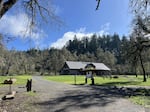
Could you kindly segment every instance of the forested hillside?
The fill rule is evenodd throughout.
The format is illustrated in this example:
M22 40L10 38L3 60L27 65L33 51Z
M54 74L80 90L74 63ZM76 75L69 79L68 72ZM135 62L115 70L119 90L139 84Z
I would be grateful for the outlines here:
M41 50L32 48L32 49L25 51L7 50L3 44L2 39L1 37L0 52L0 75L4 75L23 74L31 74L38 73L42 75L46 74L50 75L54 75L58 74L65 61L69 60L72 61L81 61L96 62L100 62L104 63L109 67L112 69L112 73L115 74L142 74L142 70L140 66L139 65L140 62L134 57L128 55L129 46L134 42L134 39L130 37L126 37L126 36L121 37L117 34L111 35L98 36L100 35L93 34L93 36L89 37L83 37L81 40L77 39L76 35L74 36L74 40L72 40L68 41L66 45L61 49L57 49L53 48ZM143 53L142 51L142 56L145 69L148 74L150 71L150 50L145 48ZM148 41L150 41L147 37L146 39Z

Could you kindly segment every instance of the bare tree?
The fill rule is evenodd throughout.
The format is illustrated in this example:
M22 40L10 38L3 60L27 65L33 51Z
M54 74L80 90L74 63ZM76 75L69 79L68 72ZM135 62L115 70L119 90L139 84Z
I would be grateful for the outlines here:
M131 40L131 42L128 49L128 55L127 53L128 60L130 60L132 64L134 64L135 67L138 63L138 61L140 66L141 66L143 73L143 81L146 82L146 73L144 65L144 61L142 60L144 60L143 56L145 51L147 51L147 47L150 45L146 44L150 41L147 39L143 39L145 38L139 36L135 38L133 37L135 39Z
M1 19L3 15L15 4L18 0L0 0L0 17Z
M138 23L136 23L140 26L138 27L141 28L145 34L149 34L150 32L150 0L130 0L130 5L132 13L134 14L135 18L138 18Z
M147 34L147 31L143 29L142 24L139 24L143 21L141 17L139 16L137 16L133 21L133 30L131 36L130 40L131 39L130 43L128 47L129 47L127 51L127 55L129 60L130 60L133 66L133 63L135 67L138 63L138 61L140 66L141 66L143 73L143 81L146 82L146 73L144 65L144 58L143 58L145 54L146 50L147 52L150 47L150 39L147 37L144 36ZM145 27L147 27L146 25Z
M63 25L63 23L59 17L55 15L55 10L52 4L52 0L43 0L45 1L41 0L0 0L0 19L13 7L16 5L18 5L21 10L23 10L27 16L28 22L27 28L25 32L30 33L35 32L36 30L37 25L39 27L43 21L47 23L52 23L59 27L59 26ZM48 26L52 25L50 24L51 25L46 25Z
M150 36L146 36L150 34L150 0L130 0L130 7L132 12L134 16L133 23L132 21L133 25L132 24L133 28L132 35L131 35L133 39L130 44L130 48L128 49L128 53L130 58L135 65L137 65L138 60L140 64L143 72L143 81L146 82L146 73L143 60L145 59L143 57L145 50L146 52L149 47L150 49Z
M130 4L129 5L131 8L132 13L136 14L140 14L144 16L146 16L150 10L149 8L150 6L150 1L148 0L130 0Z

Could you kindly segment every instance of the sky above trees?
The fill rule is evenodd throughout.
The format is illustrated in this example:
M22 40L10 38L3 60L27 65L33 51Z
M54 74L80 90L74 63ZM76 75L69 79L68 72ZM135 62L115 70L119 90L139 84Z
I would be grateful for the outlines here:
M77 38L81 38L84 36L91 36L94 32L98 35L108 34L112 34L117 33L122 36L123 35L127 35L130 33L132 16L131 16L128 4L129 4L129 0L102 0L100 6L99 10L95 11L96 5L96 1L94 0L53 0L51 6L54 10L57 16L63 21L63 25L60 27L54 23L45 23L41 24L41 27L38 27L36 32L34 32L31 36L28 32L27 34L26 24L28 23L27 20L25 13L18 8L17 4L6 14L3 17L0 21L0 32L1 32L8 35L5 36L9 36L16 37L11 41L7 43L7 47L10 49L22 50L26 50L34 47L39 48L46 48L53 47L60 48L69 40L73 40L75 34Z

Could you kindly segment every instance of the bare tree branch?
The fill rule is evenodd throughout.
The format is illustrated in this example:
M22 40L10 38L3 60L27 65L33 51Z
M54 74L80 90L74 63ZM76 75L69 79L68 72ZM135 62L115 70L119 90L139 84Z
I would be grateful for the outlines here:
M25 1L23 2L26 12L29 17L30 18L31 18L30 26L32 27L40 23L39 21L41 16L42 21L46 22L47 24L49 21L53 21L51 22L58 24L56 25L61 25L64 23L59 19L60 18L56 16L54 10L52 10L52 7L48 7L47 5L47 7L42 5L39 0L28 0L30 1Z
M0 0L0 17L1 19L3 15L15 4L18 0L8 0L4 2L4 0Z
M101 0L96 0L97 2L96 10L98 10L100 3Z

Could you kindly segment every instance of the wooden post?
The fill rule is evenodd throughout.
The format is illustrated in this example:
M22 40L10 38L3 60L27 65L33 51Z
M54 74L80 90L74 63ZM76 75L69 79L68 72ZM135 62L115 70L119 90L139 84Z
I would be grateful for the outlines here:
M92 84L92 85L96 84L94 82L94 78L91 78Z
M28 92L32 90L32 79L28 80L30 79L27 79L26 87L27 91Z
M27 79L26 87L27 91L28 93L29 91L29 82L30 84L29 79Z
M10 83L9 85L9 93L11 93L12 92L11 85Z
M94 82L94 78L93 73L92 71L91 78L92 85L96 84Z
M85 78L85 84L87 84L87 78Z
M30 79L30 82L29 91L33 90L32 89L32 79Z
M11 78L10 77L9 84L9 93L13 92L12 91L11 84L12 86L13 82Z
M76 73L74 76L74 83L76 86Z

